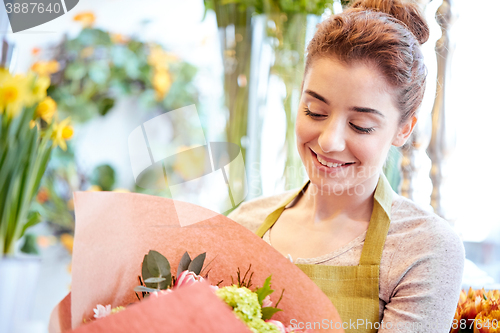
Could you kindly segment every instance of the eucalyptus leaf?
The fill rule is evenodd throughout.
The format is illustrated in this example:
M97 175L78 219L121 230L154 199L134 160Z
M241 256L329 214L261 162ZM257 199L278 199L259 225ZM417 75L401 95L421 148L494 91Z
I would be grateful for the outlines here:
M170 265L167 259L163 255L156 251L150 250L147 256L147 266L149 271L153 277L163 277L167 279L159 284L160 289L166 289L171 283L172 279L171 274L171 270Z
M206 257L206 252L199 255L191 261L191 262L188 267L188 270L193 272L198 275L201 271L203 267L204 261Z
M147 255L145 255L142 264L142 269L141 273L143 281L144 281L154 276L149 272L149 270L147 264ZM147 285L145 286L152 288L156 286L154 284L150 284L143 282Z
M158 289L155 289L142 286L136 286L134 289L135 292L158 292Z
M152 277L147 279L143 282L148 283L157 283L162 282L166 280L166 278L160 277Z
M187 251L183 254L183 255L179 263L177 271L177 277L184 271L188 269L191 262L191 259Z

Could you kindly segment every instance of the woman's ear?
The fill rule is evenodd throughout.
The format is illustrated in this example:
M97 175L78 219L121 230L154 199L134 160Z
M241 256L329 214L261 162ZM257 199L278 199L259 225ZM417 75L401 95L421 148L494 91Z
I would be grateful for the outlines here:
M414 127L417 122L417 118L416 116L412 116L412 118L407 121L404 125L399 128L393 141L392 144L393 145L397 147L400 147L404 145L413 131Z

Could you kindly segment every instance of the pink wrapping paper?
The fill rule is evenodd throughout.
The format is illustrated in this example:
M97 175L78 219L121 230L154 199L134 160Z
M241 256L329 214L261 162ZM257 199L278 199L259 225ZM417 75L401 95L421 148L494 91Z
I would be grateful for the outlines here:
M126 310L81 326L72 332L77 333L117 333L130 332L153 333L176 333L185 332L208 333L251 333L249 329L234 315L229 307L219 299L207 285L201 284L197 284L187 287L181 288L174 293L162 295L158 298L152 297L130 306Z
M143 257L152 249L161 253L170 261L173 275L184 252L188 251L192 258L205 251L207 255L205 264L210 263L209 281L213 284L223 280L222 286L231 284L231 276L236 279L237 268L244 272L251 266L253 287L260 287L268 276L272 275L271 286L275 291L271 296L273 303L277 301L282 289L286 290L278 307L284 310L274 315L273 319L280 320L287 326L291 323L321 322L325 320L341 323L338 313L326 295L297 267L257 236L242 226L222 215L213 216L214 212L189 203L176 202L176 206L185 205L182 210L187 211L201 221L206 215L211 217L193 225L181 227L174 209L173 200L159 197L132 193L100 192L76 192L75 197L76 227L73 253L71 305L71 325L73 329L80 327L84 318L92 318L95 304L110 304L114 307L138 301L132 289L138 285ZM54 322L64 323L68 318L63 306L55 309ZM322 329L317 332L343 332L333 329Z

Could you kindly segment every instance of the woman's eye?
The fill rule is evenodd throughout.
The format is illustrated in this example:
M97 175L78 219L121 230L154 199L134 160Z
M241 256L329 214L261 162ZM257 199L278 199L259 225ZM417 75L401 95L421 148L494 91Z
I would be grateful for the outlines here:
M326 117L326 115L319 114L311 112L307 107L306 107L304 111L306 115L312 118L317 118L315 119L322 118Z
M367 128L358 126L352 123L349 124L358 132L363 134L367 134L373 132L375 129L373 127Z

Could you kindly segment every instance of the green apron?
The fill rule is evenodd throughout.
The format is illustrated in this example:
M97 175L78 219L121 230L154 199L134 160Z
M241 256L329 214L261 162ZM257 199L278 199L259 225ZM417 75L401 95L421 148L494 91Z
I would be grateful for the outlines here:
M381 174L374 196L374 206L358 266L339 266L296 264L300 269L313 280L330 299L336 308L342 320L345 332L376 332L379 325L379 270L381 257L390 223L390 214L392 202L392 189L385 176ZM261 238L277 220L285 208L306 186L309 182L300 190L282 202L277 209L268 216L256 233Z

